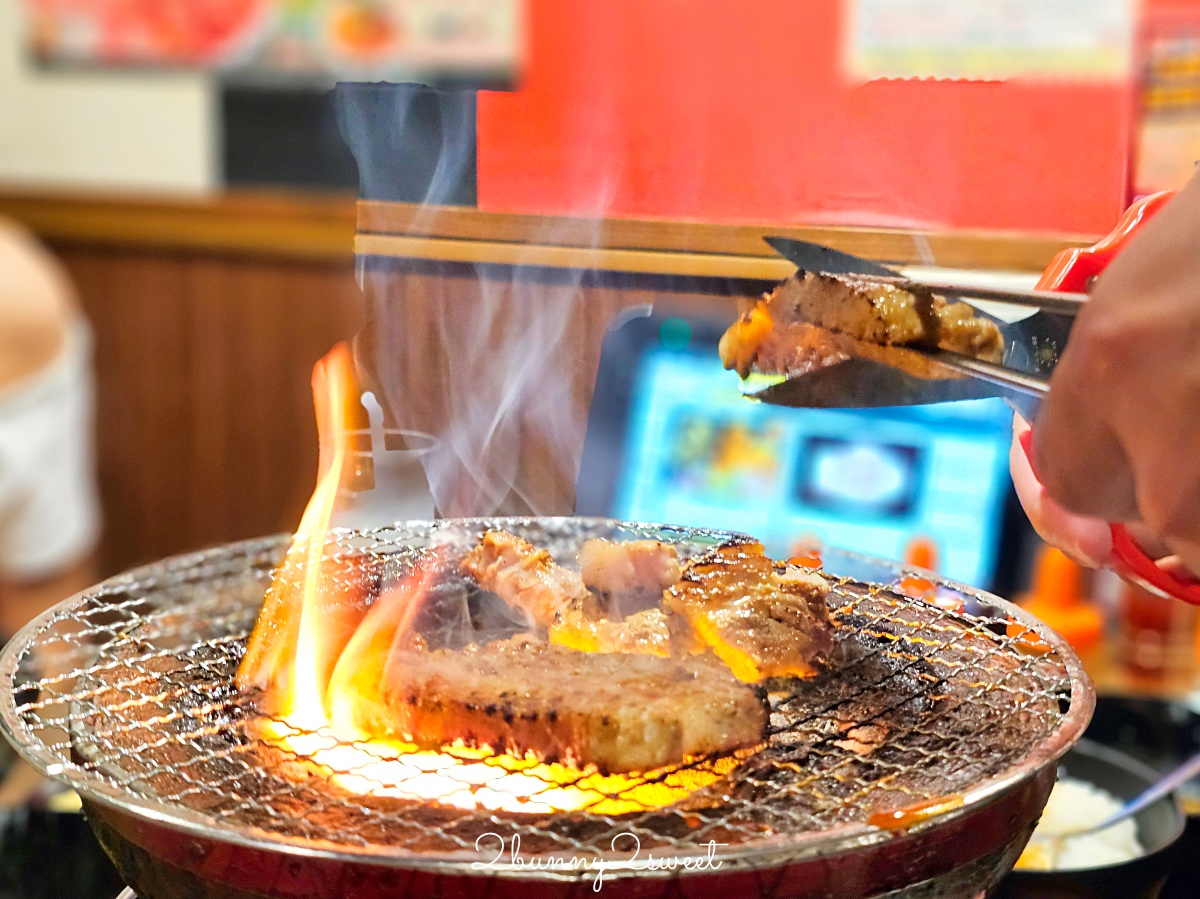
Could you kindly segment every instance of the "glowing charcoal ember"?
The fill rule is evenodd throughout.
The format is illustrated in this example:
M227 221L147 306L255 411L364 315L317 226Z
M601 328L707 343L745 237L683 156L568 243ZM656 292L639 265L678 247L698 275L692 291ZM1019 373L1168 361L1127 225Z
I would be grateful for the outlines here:
M690 562L680 583L665 591L665 604L688 621L699 639L710 646L740 679L749 683L776 676L806 677L815 673L815 665L833 649L833 636L825 600L829 587L822 577L807 569L776 565L764 553L760 543L727 544Z
M324 732L312 733L278 721L267 721L261 729L264 738L348 793L432 803L466 810L479 809L531 814L578 811L604 815L631 814L672 805L729 774L742 761L742 753L676 768L669 767L635 776L590 771L452 744L435 751L422 750L410 743L377 739L349 743Z
M264 705L291 714L300 708L313 715L321 709L328 679L341 653L378 593L379 581L374 566L364 558L327 556L326 539L340 486L353 474L351 441L366 422L349 347L340 343L314 368L313 389L320 440L319 480L283 563L274 574L236 679L240 690L255 688L264 692Z

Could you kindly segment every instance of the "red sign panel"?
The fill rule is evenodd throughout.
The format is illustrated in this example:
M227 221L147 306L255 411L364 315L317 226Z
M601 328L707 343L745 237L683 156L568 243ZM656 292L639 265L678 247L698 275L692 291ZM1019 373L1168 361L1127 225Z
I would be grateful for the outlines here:
M483 94L479 106L479 202L485 209L514 212L680 218L724 222L820 223L986 228L1098 233L1109 230L1126 201L1133 95L1129 82L982 82L895 80L854 84L844 73L841 56L847 17L839 0L755 0L531 0L527 78L520 92Z

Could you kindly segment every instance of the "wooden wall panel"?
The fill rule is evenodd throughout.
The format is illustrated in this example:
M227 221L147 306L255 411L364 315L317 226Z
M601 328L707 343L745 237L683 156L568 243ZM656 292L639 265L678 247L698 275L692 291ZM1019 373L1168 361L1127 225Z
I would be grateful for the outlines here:
M97 445L105 524L102 564L106 574L182 551L293 528L314 485L317 444L310 389L311 367L334 343L360 332L366 305L355 281L353 266L148 249L102 248L65 243L54 246L76 283L96 335ZM493 298L502 294L509 315L531 327L538 303L560 301L565 277L573 309L563 341L554 352L569 380L562 417L585 424L603 336L616 314L669 293L682 302L729 304L729 294L753 294L761 285L728 281L589 274L576 289L577 277L558 271L527 269L513 282L510 269L488 266L482 283L474 266L389 259L389 299L402 313L391 318L392 333L376 324L371 333L423 398L399 408L402 426L437 432L448 414L437 393L457 367L438 334L475 314L482 288ZM565 470L521 413L517 490L500 505L505 512L572 510L575 470ZM493 325L498 333L514 326L503 319ZM529 345L529 353L546 354L548 348ZM583 432L570 452L581 453ZM487 355L476 363L486 373Z
M337 341L358 331L363 308L350 261L337 265L60 245L55 247L76 283L96 336L97 450L105 523L102 563L106 574L184 550L291 528L297 521L315 479L317 446L309 383L312 365Z

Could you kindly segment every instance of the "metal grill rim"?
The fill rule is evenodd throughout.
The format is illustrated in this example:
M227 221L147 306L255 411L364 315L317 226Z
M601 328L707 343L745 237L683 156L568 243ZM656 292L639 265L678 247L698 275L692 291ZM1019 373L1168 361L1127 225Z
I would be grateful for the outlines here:
M132 788L137 776L125 783L97 771L97 765L77 758L81 735L68 733L65 744L45 742L29 724L29 716L49 703L28 701L29 684L21 682L22 661L56 628L66 632L56 638L70 643L71 627L103 613L131 613L139 626L145 623L137 608L148 603L147 595L175 591L212 594L217 583L250 580L260 585L263 571L286 550L288 538L279 534L166 560L112 579L65 602L24 628L0 656L0 676L11 689L0 691L0 723L23 756L44 773L68 783L84 796L158 823L210 838L288 853L363 860L406 867L467 866L480 860L477 850L465 844L455 851L412 851L392 845L323 838L320 832L306 838L223 819ZM1077 658L1056 634L1015 606L969 587L854 553L826 550L827 567L833 558L841 565L874 567L892 573L892 581L838 607L854 614L860 605L883 597L901 612L914 609L928 615L929 604L887 591L903 577L915 574L933 581L943 593L957 595L977 606L977 614L957 615L948 612L918 623L917 630L952 620L960 633L973 633L1011 651L1016 634L1047 649L1040 659L1052 657L1071 698L1051 728L1033 743L1017 762L961 791L962 805L924 821L921 827L944 823L1000 795L1059 757L1079 736L1091 713L1094 697ZM720 850L720 858L729 864L762 867L837 852L889 839L888 833L858 820L817 829L767 832ZM359 552L364 544L403 549L395 534L423 532L440 525L409 522L405 529L335 533L334 543ZM660 526L567 518L563 527L620 528L624 532L664 535ZM708 546L732 535L691 529L667 529L665 535L678 540L702 539ZM137 627L95 623L82 635L94 637L108 632L113 640L128 640ZM608 827L605 836L616 831L640 833L644 820L596 815ZM456 526L553 526L554 519L457 522ZM541 827L508 817L492 815L497 826L543 838ZM189 643L185 655L240 639L238 634L225 634ZM677 858L706 854L706 844L688 840L668 844ZM843 578L837 584L843 599L866 586ZM99 668L92 666L71 671L71 678L94 678ZM177 614L182 606L169 602L153 611L164 615ZM1009 636L1000 638L987 624L1005 621ZM501 866L489 873L528 877L529 871L513 871ZM536 876L571 878L574 874L546 871ZM68 693L57 698L58 706L81 698ZM719 832L729 815L712 822L708 829ZM128 595L128 601L102 604L103 599ZM211 660L200 659L196 667L211 671ZM199 780L196 788L215 787L213 780ZM192 761L198 765L215 760L207 754ZM220 623L219 617L203 620L209 629ZM210 686L218 692L227 685L214 681ZM961 650L957 636L946 645ZM36 684L44 693L50 684L42 680ZM729 810L739 803L727 796ZM192 603L204 608L203 595ZM649 829L647 837L662 836Z

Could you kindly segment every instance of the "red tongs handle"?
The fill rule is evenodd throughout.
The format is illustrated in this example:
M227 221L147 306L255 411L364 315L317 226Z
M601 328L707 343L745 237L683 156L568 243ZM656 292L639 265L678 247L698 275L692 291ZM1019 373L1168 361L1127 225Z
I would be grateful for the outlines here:
M1057 254L1043 273L1036 287L1037 290L1086 293L1095 279L1125 247L1138 230L1156 214L1174 196L1174 192L1166 191L1144 197L1128 208L1110 234L1091 247L1064 250Z
M1068 292L1086 292L1093 281L1124 248L1137 231L1159 211L1173 196L1173 192L1161 192L1141 199L1127 210L1112 233L1092 247L1061 251L1046 269L1037 285L1038 290ZM1200 606L1200 583L1186 581L1157 565L1135 542L1125 525L1113 522L1110 526L1112 539L1112 567L1120 576L1158 594ZM1032 466L1031 430L1022 435L1021 444Z
M1159 566L1142 551L1123 524L1115 523L1111 526L1113 546L1113 563L1111 567L1122 577L1154 593L1200 606L1200 582L1184 580Z
M1123 578L1159 595L1180 600L1195 605L1200 605L1200 583L1181 579L1171 572L1162 568L1141 550L1124 524L1110 523L1112 550L1108 565ZM1032 430L1027 430L1018 438L1032 469L1033 465L1032 446Z

